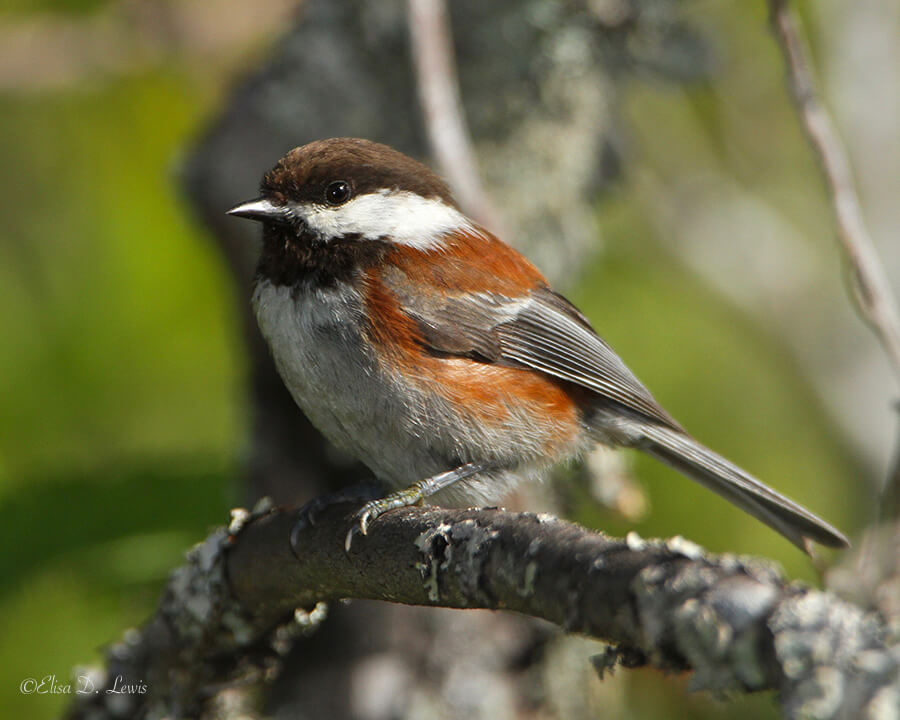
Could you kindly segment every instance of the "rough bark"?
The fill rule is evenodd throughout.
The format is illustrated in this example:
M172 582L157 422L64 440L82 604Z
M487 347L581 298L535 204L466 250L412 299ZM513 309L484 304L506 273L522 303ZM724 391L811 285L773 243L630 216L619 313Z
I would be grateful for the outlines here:
M174 573L154 619L110 650L105 685L143 682L151 690L145 695L94 695L72 709L71 718L164 717L234 717L227 710L241 693L280 669L280 654L295 636L314 626L325 616L324 601L359 598L423 605L512 611L548 620L572 632L597 637L613 644L593 660L601 675L617 666L650 666L667 671L693 671L692 688L719 692L775 690L787 718L893 718L900 707L900 646L878 613L869 613L830 594L787 581L769 564L758 559L709 555L682 537L663 541L612 538L548 516L473 509L408 508L384 515L345 553L342 542L356 507L341 505L330 508L300 534L296 556L288 541L297 516L288 511L262 512L234 533L218 530L190 553L187 564Z

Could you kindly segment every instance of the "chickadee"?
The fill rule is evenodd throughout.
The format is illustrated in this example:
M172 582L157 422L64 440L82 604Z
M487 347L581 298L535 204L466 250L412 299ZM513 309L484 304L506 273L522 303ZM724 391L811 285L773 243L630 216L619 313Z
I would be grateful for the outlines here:
M524 256L463 215L445 183L427 167L387 146L352 137L316 141L290 151L263 179L258 198L234 207L228 213L262 222L263 244L252 300L258 322L286 387L316 427L332 442L363 461L393 493L365 504L356 519L363 535L369 522L388 509L410 505L432 496L439 501L495 501L522 477L541 477L551 466L584 453L595 443L636 448L658 458L770 526L805 551L810 540L835 548L849 545L843 533L697 442L663 409L577 308L556 291Z

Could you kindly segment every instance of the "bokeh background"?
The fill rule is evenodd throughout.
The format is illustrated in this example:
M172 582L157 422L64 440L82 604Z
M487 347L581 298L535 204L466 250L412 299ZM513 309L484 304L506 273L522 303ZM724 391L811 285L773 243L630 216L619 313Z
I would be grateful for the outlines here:
M178 182L185 154L229 102L229 93L272 52L272 45L294 21L297 6L287 1L5 0L0 10L0 591L0 704L6 717L50 718L58 714L67 697L21 695L21 680L52 675L66 683L73 665L99 661L103 645L150 614L166 574L188 548L248 497L241 481L250 430L246 353L240 320L248 298L235 289L218 246L190 209ZM652 72L631 72L613 85L617 138L614 166L592 201L595 244L574 269L559 261L560 283L665 406L702 440L853 534L872 518L875 496L891 460L897 428L889 406L896 393L878 345L850 308L824 188L784 87L781 61L767 27L764 2L677 2L677 14L702 42L701 68L673 81ZM850 150L871 230L894 280L900 278L900 161L900 9L892 0L825 1L799 4L829 102ZM646 536L684 535L714 550L752 553L779 560L791 576L820 582L811 564L776 535L650 460L629 457L628 468L644 489L647 509L637 520L602 508L581 484L568 489L566 505L579 521L619 534L634 529ZM729 705L686 693L686 678L663 679L650 672L622 672L610 681L626 717L774 717L772 698L743 698ZM540 259L554 252L525 248Z

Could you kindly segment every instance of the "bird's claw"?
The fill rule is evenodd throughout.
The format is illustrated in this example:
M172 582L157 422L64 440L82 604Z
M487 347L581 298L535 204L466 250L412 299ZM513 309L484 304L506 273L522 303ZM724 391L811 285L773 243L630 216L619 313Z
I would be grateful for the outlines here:
M351 527L346 536L344 545L345 553L349 554L351 550L353 538L358 533L366 534L361 530L359 525L355 524L351 526Z
M369 521L372 514L371 509L364 508L364 510L360 513L358 526L360 531L363 536L367 535Z
M347 534L345 540L345 552L349 553L351 549L353 539L356 534L360 534L364 536L368 535L368 528L370 521L376 519L384 510L378 509L378 501L370 501L365 504L362 509L355 514L353 524Z
M329 506L329 502L327 498L315 498L309 502L297 511L296 519L291 531L290 540L291 547L296 555L300 535L306 528L315 526L316 522L316 515Z
M314 498L298 510L295 523L291 531L290 542L295 555L299 555L298 549L302 532L309 527L315 526L318 518L322 513L333 505L348 502L358 502L363 499L369 501L380 495L380 488L369 484L361 484L344 488L338 491Z

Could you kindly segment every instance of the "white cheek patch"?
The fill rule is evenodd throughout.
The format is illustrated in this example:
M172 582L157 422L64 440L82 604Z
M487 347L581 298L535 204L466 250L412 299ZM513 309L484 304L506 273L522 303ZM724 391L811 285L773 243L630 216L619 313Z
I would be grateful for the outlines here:
M440 246L442 238L448 233L459 230L476 231L470 221L459 211L436 198L424 198L417 194L405 191L380 190L373 193L357 196L341 206L333 207L312 203L299 203L292 208L293 212L304 220L310 229L328 239L356 233L369 241L390 236L392 241L420 249L427 249Z

